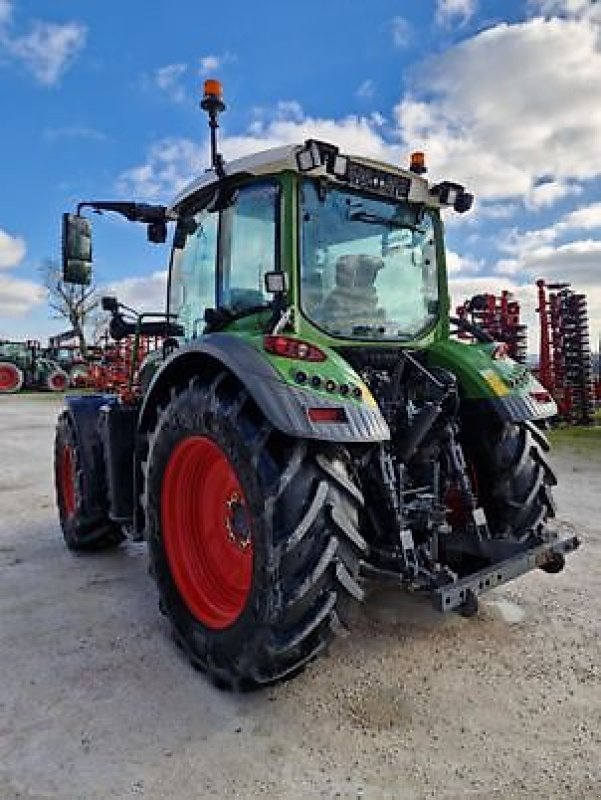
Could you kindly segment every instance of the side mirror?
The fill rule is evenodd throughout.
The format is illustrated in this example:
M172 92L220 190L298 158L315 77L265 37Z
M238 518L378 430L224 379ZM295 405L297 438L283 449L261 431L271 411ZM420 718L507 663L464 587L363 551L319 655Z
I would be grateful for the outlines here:
M164 244L167 238L167 225L165 221L157 221L148 224L147 229L147 238L149 242L156 244Z
M119 304L117 298L112 296L103 296L101 299L101 307L103 311L109 312L113 314L117 313L119 309Z
M286 274L279 271L271 271L264 274L265 288L267 293L272 294L278 294L283 293L287 290Z
M90 284L92 271L92 248L91 225L88 219L78 215L63 213L62 237L63 282L84 286Z

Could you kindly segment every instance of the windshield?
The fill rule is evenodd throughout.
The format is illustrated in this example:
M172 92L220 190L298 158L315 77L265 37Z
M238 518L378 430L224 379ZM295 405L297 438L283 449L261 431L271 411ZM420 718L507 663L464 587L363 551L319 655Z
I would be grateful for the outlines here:
M438 285L434 223L430 212L415 204L364 197L341 189L325 189L313 181L305 180L301 186L301 307L309 319L334 336L396 340L413 338L432 324L438 316Z

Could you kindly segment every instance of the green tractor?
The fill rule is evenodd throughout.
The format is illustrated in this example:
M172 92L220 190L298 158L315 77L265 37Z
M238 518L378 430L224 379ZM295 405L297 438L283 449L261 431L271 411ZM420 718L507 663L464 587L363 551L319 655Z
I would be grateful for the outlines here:
M294 675L327 648L333 634L348 624L350 604L361 601L374 581L430 596L440 612L474 613L481 594L535 568L558 573L579 539L546 526L555 509L550 488L557 482L547 459L548 443L541 429L557 410L547 391L499 345L471 325L474 344L453 340L450 316L441 209L469 210L473 197L452 182L428 183L420 153L408 169L342 153L335 145L315 140L263 152L226 164L216 148L217 117L224 107L217 82L207 82L202 107L209 112L213 167L192 183L168 206L106 201L85 202L63 220L64 279L86 283L91 273L91 227L81 208L116 212L147 225L151 242L166 242L168 224L174 223L165 314L149 318L106 298L113 338L132 337L134 360L143 337L161 336L160 347L147 355L116 395L70 396L58 422L55 450L57 503L67 547L91 552L117 544L126 536L147 542L162 609L190 660L220 686L245 690Z
M67 374L53 359L46 357L41 350L39 342L34 340L20 341L0 340L0 394L16 393L23 388L45 390L53 392L63 392L69 385L69 378Z

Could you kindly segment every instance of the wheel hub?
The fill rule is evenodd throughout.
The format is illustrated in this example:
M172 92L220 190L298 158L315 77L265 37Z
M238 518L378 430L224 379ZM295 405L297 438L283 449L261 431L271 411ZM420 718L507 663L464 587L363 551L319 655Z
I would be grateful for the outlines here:
M244 505L240 494L234 492L227 501L226 504L229 514L226 518L226 524L229 540L243 550L249 547L251 543L251 535L250 522L245 505Z

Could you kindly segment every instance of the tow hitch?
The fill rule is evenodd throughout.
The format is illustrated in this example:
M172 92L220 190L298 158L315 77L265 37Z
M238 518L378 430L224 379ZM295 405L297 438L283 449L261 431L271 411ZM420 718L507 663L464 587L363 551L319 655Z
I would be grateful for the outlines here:
M478 596L536 568L552 573L562 571L565 561L565 554L576 550L581 543L575 534L564 535L527 550L454 582L435 589L433 593L434 606L443 613L454 610L461 610L466 607L473 614L478 607L474 602Z

